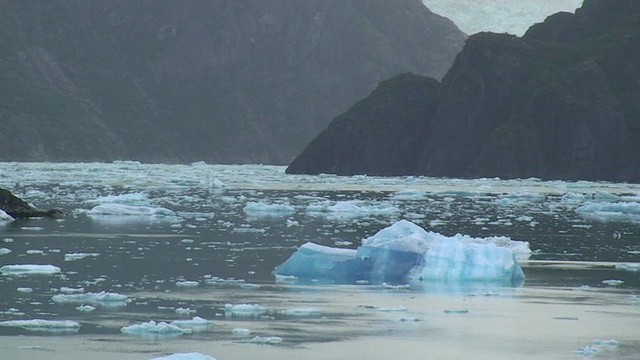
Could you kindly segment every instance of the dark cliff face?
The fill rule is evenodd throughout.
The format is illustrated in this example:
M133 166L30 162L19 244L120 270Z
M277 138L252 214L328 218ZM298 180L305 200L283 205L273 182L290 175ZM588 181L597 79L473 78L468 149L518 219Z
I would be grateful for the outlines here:
M137 159L147 161L185 161L286 163L334 117L373 90L380 81L405 71L441 78L462 46L465 37L449 20L433 14L418 0L389 1L287 0L209 1L129 0L99 1L0 1L0 160L90 160Z
M434 112L425 113L421 108L397 110L407 119L397 123L398 127L409 126L419 118L429 126L426 137L422 131L405 139L414 143L412 161L406 161L403 169L394 173L454 177L483 177L606 180L640 181L640 81L640 2L590 0L574 14L557 14L534 26L521 38L503 34L480 33L469 38L439 88ZM378 166L366 168L355 166L349 169L341 168L341 174L389 174ZM320 156L312 143L300 156L311 160ZM343 133L341 142L364 143L359 132L352 132L350 140ZM387 163L385 158L371 159L364 153L361 158L368 163ZM300 172L298 159L289 167L288 172ZM370 117L365 126L375 126L375 111ZM324 169L315 168L315 172L329 172ZM423 141L414 142L418 135ZM427 97L424 101L431 102L433 98ZM385 117L392 117L393 109ZM405 145L401 139L396 145Z

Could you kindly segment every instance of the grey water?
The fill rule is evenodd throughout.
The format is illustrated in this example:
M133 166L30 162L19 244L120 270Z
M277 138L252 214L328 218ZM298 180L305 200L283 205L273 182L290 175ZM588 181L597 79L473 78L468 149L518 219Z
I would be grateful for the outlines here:
M0 266L12 264L46 264L60 267L61 273L50 275L0 275L0 321L38 319L78 321L83 326L74 334L55 333L46 335L60 337L109 335L112 342L149 342L121 333L121 327L150 320L168 321L198 316L221 324L189 335L189 340L239 343L231 328L250 327L257 334L282 337L283 343L274 346L294 347L375 338L390 331L386 313L370 313L371 303L384 299L389 307L401 307L443 295L437 317L448 303L471 302L479 294L495 294L498 301L516 299L535 304L548 303L551 310L558 303L623 306L626 319L639 323L640 273L616 266L640 262L640 219L628 213L587 216L576 211L579 206L609 194L605 201L631 203L639 202L640 187L630 184L544 182L534 179L507 182L495 178L470 181L448 179L349 177L322 176L318 177L286 176L281 167L193 165L189 166L149 165L134 163L94 164L50 164L0 163L0 184L42 208L58 207L71 214L61 221L47 218L0 222L0 247L12 251L0 256ZM528 241L533 252L529 259L521 260L526 279L521 289L494 288L489 285L449 286L435 283L396 291L377 284L343 285L282 283L271 272L306 241L336 247L357 248L361 240L402 219L409 220L428 230L451 236L458 233L475 237L506 236L514 240ZM116 306L97 304L94 312L77 311L78 303L61 303L51 300L65 286L89 293L109 292L127 295L130 302ZM112 215L94 216L87 212L107 197L125 198L130 195L133 203L172 210L175 216ZM356 203L366 210L352 213L312 213L305 210L308 205L323 201ZM268 308L266 315L238 318L225 313L225 304L259 304ZM292 205L293 212L246 213L243 209L250 202ZM44 335L20 327L0 327L0 341L18 336L36 337ZM631 359L640 344L621 341L621 345L607 356ZM316 307L323 315L292 316L281 309ZM552 317L567 322L580 318L572 309ZM393 322L394 335L401 337L407 326ZM402 197L401 190L420 189L419 196ZM571 343L557 357L573 356ZM602 282L613 279L623 281L615 287ZM425 322L429 316L422 309L417 312ZM168 343L176 340L155 338L153 342ZM537 290L564 290L550 295ZM69 255L80 253L87 256L73 260ZM567 194L580 196L578 201L569 201ZM411 317L411 309L399 315ZM640 329L628 337L640 336ZM190 309L179 314L175 309Z

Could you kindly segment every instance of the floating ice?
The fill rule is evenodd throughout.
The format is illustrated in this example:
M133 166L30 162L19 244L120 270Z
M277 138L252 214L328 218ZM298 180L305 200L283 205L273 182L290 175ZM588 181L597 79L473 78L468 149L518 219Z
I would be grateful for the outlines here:
M499 196L499 198L495 200L495 203L502 205L512 206L515 205L526 205L533 202L543 202L545 199L545 195L540 193L528 192L521 192L517 193L511 193Z
M246 336L250 335L252 331L250 329L246 328L235 328L231 331L233 335Z
M265 308L256 304L239 304L235 305L229 304L225 304L225 316L249 317L260 316L266 312Z
M122 294L106 292L97 293L69 294L60 294L52 296L52 301L59 303L73 303L88 304L104 306L125 306L128 300L127 296Z
M188 315L192 313L196 313L198 311L188 308L184 308L180 307L176 309L175 308L175 313L181 315Z
M283 204L269 204L262 202L250 202L242 209L246 214L254 216L283 216L295 212L295 208L287 203Z
M7 265L0 267L0 273L7 275L24 275L43 274L47 275L59 273L61 270L60 268L52 265L37 265L25 264L23 265Z
M189 329L184 329L174 325L169 324L165 322L156 323L156 322L152 320L146 323L143 323L126 326L121 328L121 332L129 334L142 335L179 335L193 332Z
M69 253L64 255L64 260L67 261L74 261L83 259L87 257L96 257L100 255L99 253Z
M29 287L21 287L17 288L17 290L18 292L29 293L33 292L33 289Z
M248 341L249 343L262 344L278 344L282 342L284 340L280 337L275 336L263 337L259 336L255 336L255 337Z
M8 254L12 252L13 251L7 248L0 248L0 255L4 255Z
M585 357L591 357L596 355L600 353L604 350L616 348L619 344L618 340L612 339L603 340L601 339L595 339L593 343L587 346L574 350L572 354L581 355Z
M7 214L7 213L0 209L0 221L11 221L15 219L11 216Z
M161 207L137 206L114 203L108 203L99 205L86 212L89 216L143 216L166 217L175 216L175 213L171 210Z
M399 200L421 200L426 198L426 194L424 191L409 189L408 190L398 191L393 194L393 198Z
M619 263L621 264L616 264L615 267L616 269L634 272L636 272L640 271L640 263Z
M103 204L112 203L128 205L146 205L150 202L148 196L142 193L130 193L128 194L111 195L107 196L100 197L96 198L98 199L87 201L91 203Z
M216 360L216 359L210 356L199 353L178 353L167 356L154 358L150 360Z
M356 201L340 201L336 202L326 201L308 205L306 208L306 213L314 215L322 215L328 217L347 217L345 218L379 215L390 215L397 214L401 211L397 207L393 206L377 205L363 205Z
M379 282L388 281L399 282L409 280L430 280L444 282L465 282L469 281L496 282L513 285L519 284L524 280L524 275L509 244L501 237L499 242L491 238L477 239L461 235L450 237L427 231L408 221L402 220L363 240L361 246L356 250L333 248L311 243L304 244L283 263L275 269L274 274L284 276L294 276L302 280L312 280L317 279L343 283L351 283L358 280L369 280ZM496 243L504 245L499 247Z
M458 309L446 309L445 308L444 313L451 314L464 314L469 313L469 310L465 308L460 308Z
M208 327L214 324L210 321L200 317L195 316L197 317L194 317L190 320L175 320L170 323L170 325L172 325L177 326L181 328L198 329Z
M76 310L83 312L91 312L97 309L96 308L96 307L89 305L82 305L77 307L76 306Z
M609 280L603 280L602 283L611 286L616 286L620 285L625 282L621 280L617 280L611 279Z
M176 286L183 287L195 287L199 286L199 283L196 281L177 281L176 284Z
M30 320L21 320L1 321L0 326L11 327L19 327L31 331L39 331L62 332L76 332L81 326L78 322L67 320L53 320L34 319Z
M592 203L581 206L575 210L578 214L604 221L624 221L628 220L633 221L640 221L640 203L636 202L621 202L617 203L605 202L600 202L598 203Z
M281 314L291 316L298 316L302 317L307 316L316 316L321 315L321 310L317 308L298 308L288 309L280 312Z

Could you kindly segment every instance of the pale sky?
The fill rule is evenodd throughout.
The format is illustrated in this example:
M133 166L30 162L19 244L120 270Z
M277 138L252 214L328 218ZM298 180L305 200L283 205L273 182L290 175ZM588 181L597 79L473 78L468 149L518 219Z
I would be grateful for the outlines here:
M573 12L582 5L582 0L454 0L423 0L424 4L434 12L450 19L464 32L470 35L482 31L488 31L500 33L506 32L520 36L524 34L529 27L535 23L542 22L547 16L560 11L566 11Z

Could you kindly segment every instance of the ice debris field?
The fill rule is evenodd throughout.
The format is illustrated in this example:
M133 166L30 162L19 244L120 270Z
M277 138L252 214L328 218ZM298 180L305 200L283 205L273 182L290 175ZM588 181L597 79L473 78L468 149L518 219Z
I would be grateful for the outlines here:
M484 329L512 329L499 334L501 343L530 343L533 348L545 344L546 358L585 357L633 358L626 355L640 350L631 339L638 337L640 274L638 231L640 220L640 186L632 184L492 179L459 180L420 177L318 176L285 175L283 166L166 165L117 162L110 164L0 163L0 184L41 208L57 207L71 213L66 219L17 221L0 211L0 352L18 336L109 336L116 352L122 345L187 340L192 344L220 343L230 346L296 347L310 343L337 344L382 333L417 334L421 344L429 338L450 347L438 348L443 354L458 346L455 339L435 335L457 330L458 323L480 341L493 342ZM217 353L196 345L186 351L157 350L157 356L140 353L135 359L212 359ZM533 330L537 326L551 335L535 338ZM503 359L522 351L503 349ZM466 343L482 353L483 346Z

